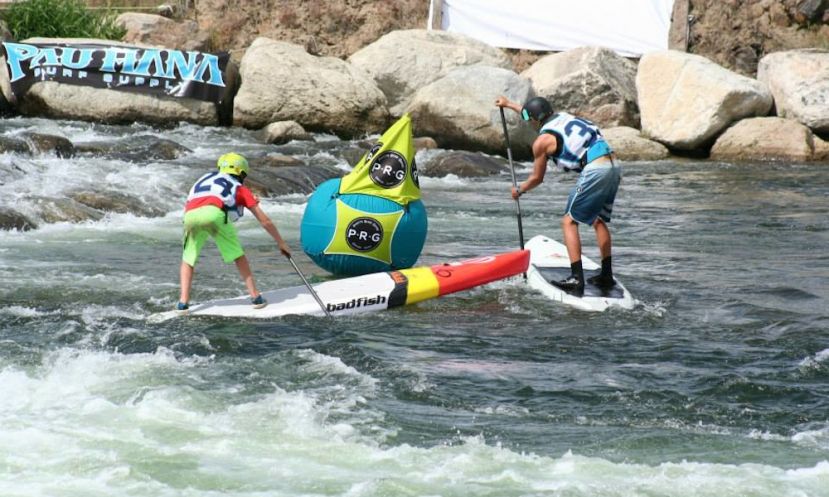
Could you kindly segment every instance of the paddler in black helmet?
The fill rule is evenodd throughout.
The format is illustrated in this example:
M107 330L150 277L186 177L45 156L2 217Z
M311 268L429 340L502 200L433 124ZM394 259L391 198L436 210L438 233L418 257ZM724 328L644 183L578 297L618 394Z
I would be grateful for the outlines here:
M533 170L529 177L516 188L512 187L512 197L515 199L542 183L546 172L548 159L552 159L563 171L580 173L576 184L570 192L561 224L571 266L571 275L564 280L550 282L561 289L579 296L584 293L584 277L581 258L582 250L578 224L593 225L601 255L601 272L589 280L591 284L604 288L612 288L615 284L612 273L611 252L611 236L607 225L610 221L614 202L621 178L621 166L615 162L611 148L602 136L598 127L589 121L564 112L555 113L548 99L536 97L529 100L522 106L500 95L494 105L512 109L538 130L538 136L533 143Z

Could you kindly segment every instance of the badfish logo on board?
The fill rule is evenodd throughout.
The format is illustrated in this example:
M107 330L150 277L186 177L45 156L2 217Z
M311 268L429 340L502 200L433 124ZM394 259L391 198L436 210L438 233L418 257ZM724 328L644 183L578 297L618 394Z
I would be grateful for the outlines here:
M376 297L363 297L340 303L335 304L327 303L326 306L329 311L339 311L377 305L387 303L387 298L381 295L377 295Z
M353 249L360 252L367 252L379 246L383 238L383 230L382 226L377 220L367 217L361 217L353 220L348 226L346 230L346 243Z
M405 158L398 152L391 150L381 153L373 162L369 174L370 177L375 184L386 189L396 187L405 180L407 169L407 163Z

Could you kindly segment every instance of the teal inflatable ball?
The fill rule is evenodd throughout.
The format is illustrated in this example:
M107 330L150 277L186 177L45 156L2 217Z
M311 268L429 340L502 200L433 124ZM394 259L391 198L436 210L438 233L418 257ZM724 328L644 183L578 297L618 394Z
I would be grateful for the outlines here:
M363 194L339 194L340 177L321 183L309 199L301 224L300 233L303 251L320 267L336 275L351 276L408 268L415 264L425 243L428 224L425 206L419 199L405 206L381 197Z

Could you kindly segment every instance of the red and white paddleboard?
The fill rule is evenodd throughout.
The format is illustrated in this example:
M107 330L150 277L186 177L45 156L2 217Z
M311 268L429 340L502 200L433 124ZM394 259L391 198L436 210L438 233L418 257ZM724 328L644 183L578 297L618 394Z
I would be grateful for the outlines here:
M468 289L525 272L529 266L530 253L527 249L480 257L462 261L358 276L323 282L312 285L331 315L340 315L376 311L409 304ZM262 292L269 305L260 309L253 309L248 296L213 301L191 306L189 315L253 318L272 318L295 314L324 315L322 309L305 286ZM158 322L180 315L176 310L151 315L148 320Z

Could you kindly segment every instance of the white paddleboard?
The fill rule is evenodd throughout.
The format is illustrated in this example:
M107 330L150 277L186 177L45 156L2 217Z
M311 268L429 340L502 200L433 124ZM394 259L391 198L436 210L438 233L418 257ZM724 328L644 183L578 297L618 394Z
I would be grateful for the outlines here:
M312 286L331 316L376 311L414 303L471 288L525 272L528 266L530 255L525 249L479 257L462 261L376 273L318 283ZM323 315L323 310L306 287L299 286L261 293L268 303L265 308L254 309L247 296L206 302L191 306L187 315L198 316L217 316L243 318L274 318L292 314ZM148 322L159 322L182 315L176 310L149 315Z
M567 250L563 244L541 235L534 237L526 243L525 248L531 251L530 263L527 273L527 279L529 286L545 295L549 299L587 311L603 311L612 306L616 306L625 309L632 309L635 305L635 301L631 294L617 278L615 286L609 289L603 289L585 282L584 294L580 296L569 293L557 287L549 282L562 280L570 276L570 264ZM601 266L583 255L582 262L586 279L598 273Z

